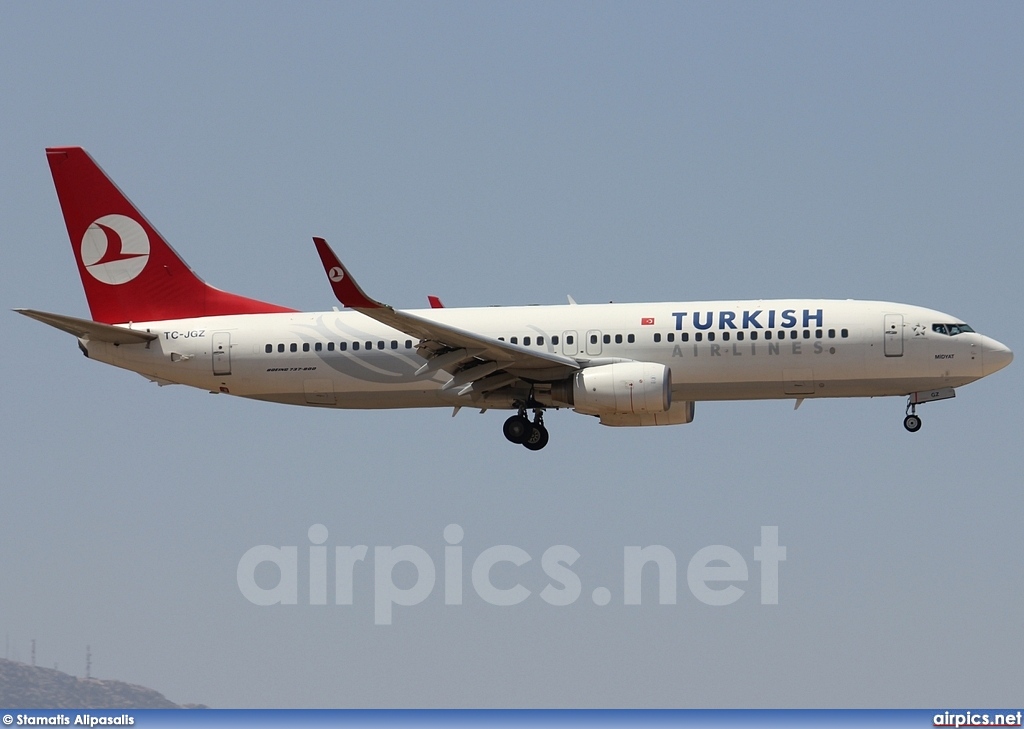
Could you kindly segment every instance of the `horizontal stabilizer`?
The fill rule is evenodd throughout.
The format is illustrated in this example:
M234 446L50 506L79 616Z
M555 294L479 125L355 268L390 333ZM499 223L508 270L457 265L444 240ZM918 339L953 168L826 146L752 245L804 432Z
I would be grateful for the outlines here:
M131 344L144 343L158 338L157 334L133 330L69 316L44 312L28 309L14 309L14 311L80 338L96 341L118 344Z

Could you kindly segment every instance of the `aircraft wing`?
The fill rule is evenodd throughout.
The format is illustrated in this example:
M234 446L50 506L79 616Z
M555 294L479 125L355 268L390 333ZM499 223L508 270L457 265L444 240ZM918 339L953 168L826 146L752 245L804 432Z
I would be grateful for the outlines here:
M64 315L56 314L28 309L13 309L16 312L74 335L79 338L116 344L128 344L143 343L157 339L159 335Z
M564 378L581 369L580 363L570 357L520 346L441 323L391 307L367 296L323 238L313 238L314 242L335 294L340 303L384 324L419 339L418 354L428 361L417 374L443 370L454 376L443 388L463 386L459 393L482 392L509 384L517 379L532 381L551 381Z

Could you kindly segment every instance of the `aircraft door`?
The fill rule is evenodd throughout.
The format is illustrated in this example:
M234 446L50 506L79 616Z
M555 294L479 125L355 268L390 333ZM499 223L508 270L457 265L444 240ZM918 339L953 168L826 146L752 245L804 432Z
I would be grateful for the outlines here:
M212 362L214 375L231 375L230 350L230 333L226 332L217 332L212 335Z
M602 351L602 333L598 330L591 330L587 332L586 339L586 353L591 356L600 355Z
M884 343L884 355L887 357L903 357L903 316L899 314L886 314L884 317L884 331L883 335Z
M567 356L574 356L578 354L579 348L576 331L565 331L562 335L562 353Z

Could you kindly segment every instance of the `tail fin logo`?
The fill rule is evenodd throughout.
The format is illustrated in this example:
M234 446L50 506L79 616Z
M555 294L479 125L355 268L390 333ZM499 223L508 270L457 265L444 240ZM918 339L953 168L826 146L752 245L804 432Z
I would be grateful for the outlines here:
M344 279L344 272L342 268L335 266L337 267L332 267L328 273L329 279L333 282L339 282Z
M150 253L150 243L148 235L138 222L124 215L112 214L98 218L88 228L82 240L80 249L82 264L95 279L109 285L123 284L137 277L146 266Z

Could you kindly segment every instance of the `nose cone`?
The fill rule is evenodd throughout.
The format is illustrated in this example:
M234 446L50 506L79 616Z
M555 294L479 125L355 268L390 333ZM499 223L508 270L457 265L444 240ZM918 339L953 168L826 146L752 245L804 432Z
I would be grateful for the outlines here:
M988 337L983 337L983 375L987 376L1009 365L1013 359L1013 352L1007 347L1001 343Z

